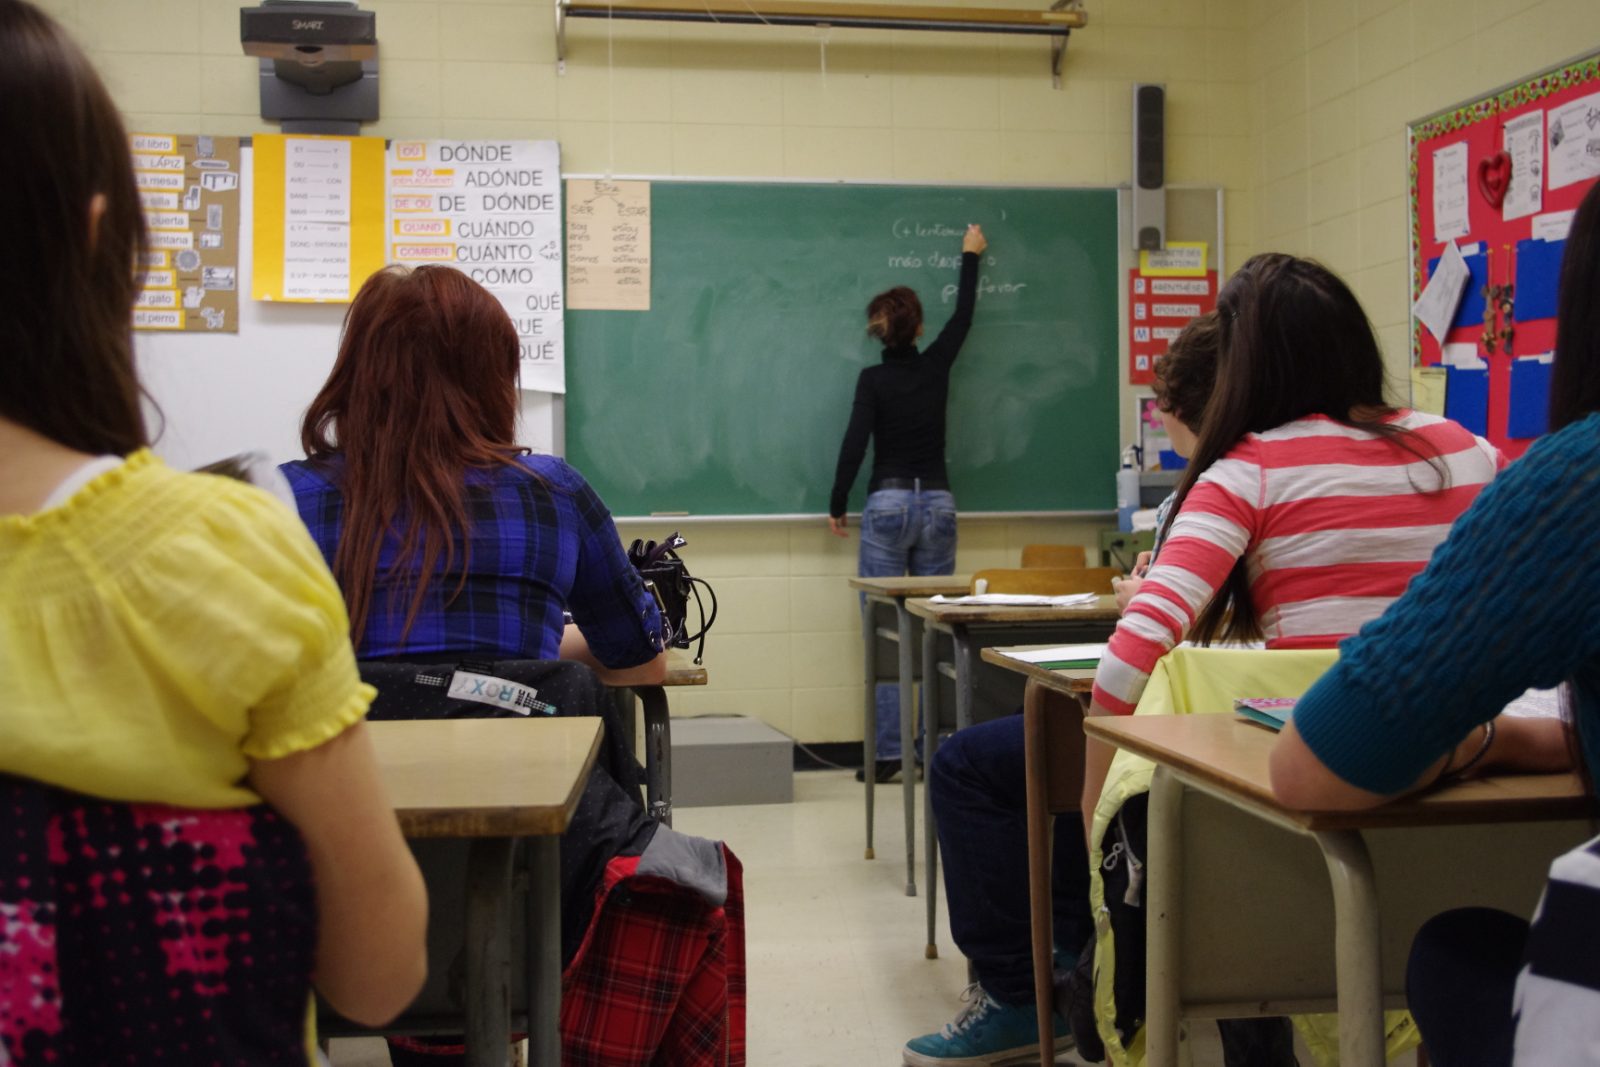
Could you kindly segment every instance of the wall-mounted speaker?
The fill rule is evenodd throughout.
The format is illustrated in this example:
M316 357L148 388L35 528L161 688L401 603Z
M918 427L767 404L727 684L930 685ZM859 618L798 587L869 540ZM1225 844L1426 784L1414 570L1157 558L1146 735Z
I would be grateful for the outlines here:
M1133 89L1133 173L1132 224L1135 248L1141 250L1158 250L1165 246L1165 233L1164 86L1155 84L1134 84Z

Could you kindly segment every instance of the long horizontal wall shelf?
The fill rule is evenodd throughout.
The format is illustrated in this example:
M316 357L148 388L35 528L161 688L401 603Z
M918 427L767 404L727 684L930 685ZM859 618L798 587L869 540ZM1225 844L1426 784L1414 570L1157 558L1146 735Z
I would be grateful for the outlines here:
M913 5L816 2L812 0L711 0L699 3L682 0L557 0L555 6L558 60L563 64L566 58L565 21L574 18L609 19L745 25L796 26L1040 35L1052 37L1052 74L1059 79L1061 57L1071 31L1086 26L1088 19L1081 0L1060 0L1049 10L1007 9Z

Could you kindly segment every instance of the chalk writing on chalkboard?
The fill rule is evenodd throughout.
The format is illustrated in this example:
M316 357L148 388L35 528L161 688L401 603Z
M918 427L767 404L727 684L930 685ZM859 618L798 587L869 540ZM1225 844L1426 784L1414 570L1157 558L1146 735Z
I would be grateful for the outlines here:
M649 182L573 179L567 180L567 305L573 309L648 311L650 307L651 273L651 191Z

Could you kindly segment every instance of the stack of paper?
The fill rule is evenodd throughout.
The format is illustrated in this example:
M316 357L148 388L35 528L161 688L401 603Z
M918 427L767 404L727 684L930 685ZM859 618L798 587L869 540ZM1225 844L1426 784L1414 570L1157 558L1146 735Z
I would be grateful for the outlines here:
M1290 717L1297 700L1291 698L1243 698L1234 700L1234 709L1239 718L1248 722L1265 727L1276 732L1281 730Z
M1092 669L1097 667L1107 648L1106 643L1089 643L1057 646L1031 650L1005 653L1011 658L1034 664L1049 670L1082 669Z
M985 593L952 597L937 595L929 598L931 602L962 605L994 605L1062 607L1087 606L1095 604L1098 599L1097 594L1089 593L1054 596L1027 594Z

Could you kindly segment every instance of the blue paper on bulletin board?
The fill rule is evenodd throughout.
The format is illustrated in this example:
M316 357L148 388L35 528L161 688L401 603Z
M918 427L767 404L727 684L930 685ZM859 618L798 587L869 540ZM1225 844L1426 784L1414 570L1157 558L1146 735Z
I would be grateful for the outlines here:
M1514 321L1524 322L1555 317L1560 266L1565 249L1566 241L1523 240L1516 244L1516 273L1514 295Z
M1481 252L1463 257L1470 274L1450 328L1479 325L1483 322L1485 305L1484 290L1488 279L1487 256ZM1428 260L1428 276L1430 281L1438 265L1439 258Z
M1487 436L1489 378L1489 369L1463 369L1451 366L1447 368L1447 382L1445 415L1479 436Z
M1536 438L1548 431L1548 409L1551 375L1554 364L1535 358L1521 358L1511 361L1507 437L1513 439Z

